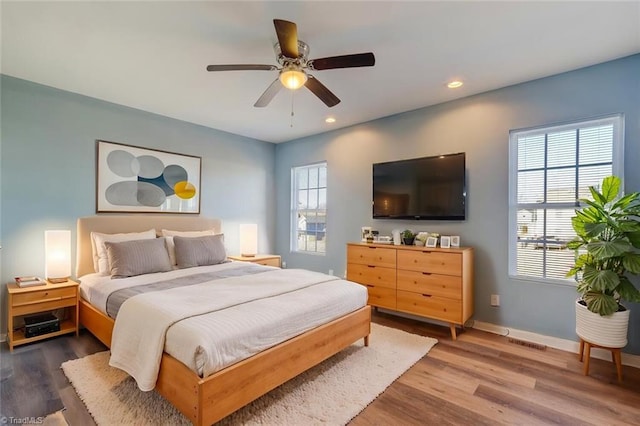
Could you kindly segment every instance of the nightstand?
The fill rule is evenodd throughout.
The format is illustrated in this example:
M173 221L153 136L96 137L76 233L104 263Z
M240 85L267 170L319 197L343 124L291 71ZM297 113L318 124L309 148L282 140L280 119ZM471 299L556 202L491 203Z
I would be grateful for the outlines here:
M239 261L250 262L259 264L269 266L281 267L281 256L277 255L271 255L265 254L261 255L257 254L254 256L242 256L240 255L228 256L228 259Z
M45 285L21 288L15 283L7 283L8 299L8 341L11 352L15 346L37 341L51 337L71 333L78 335L79 314L78 303L78 282L70 280L64 283L54 284L49 282ZM13 330L15 320L31 314L45 313L63 308L66 314L60 320L60 330L26 338L24 329Z

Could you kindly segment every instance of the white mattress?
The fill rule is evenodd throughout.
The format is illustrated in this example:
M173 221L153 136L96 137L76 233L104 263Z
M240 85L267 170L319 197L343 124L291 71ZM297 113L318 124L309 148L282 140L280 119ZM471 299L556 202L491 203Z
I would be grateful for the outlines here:
M201 376L205 377L232 364L320 325L354 311L366 305L367 292L364 286L326 275L327 281L298 290L237 305L218 311L190 317L173 324L167 331L164 350ZM113 291L130 286L145 284L189 274L240 267L241 261L218 265L185 269L115 280L95 274L81 277L81 296L105 314L107 297ZM260 286L260 280L256 278L256 285Z

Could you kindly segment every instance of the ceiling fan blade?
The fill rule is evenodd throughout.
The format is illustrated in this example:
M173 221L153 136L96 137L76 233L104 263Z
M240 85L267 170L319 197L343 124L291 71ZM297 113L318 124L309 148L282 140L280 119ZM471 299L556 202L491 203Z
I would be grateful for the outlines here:
M312 75L308 75L308 79L304 85L330 108L340 103L340 99L335 96L331 91L314 77Z
M237 71L256 70L260 70L269 71L278 69L276 66L272 65L248 64L232 64L228 65L207 65L207 71Z
M361 67L366 67L375 65L375 57L373 53L369 52L367 53L353 54L315 59L309 61L309 67L316 70L321 70L342 68Z
M266 107L280 90L283 87L278 78L277 78L265 91L256 102L253 107Z
M281 51L283 55L289 58L298 58L299 54L298 49L298 44L297 27L295 23L283 20L273 19L274 24Z

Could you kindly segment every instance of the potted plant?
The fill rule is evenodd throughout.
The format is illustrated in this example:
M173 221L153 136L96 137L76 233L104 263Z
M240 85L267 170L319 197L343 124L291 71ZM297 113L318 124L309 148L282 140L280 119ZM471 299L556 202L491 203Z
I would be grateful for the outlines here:
M402 236L404 244L407 245L413 245L415 237L416 234L412 231L408 229L407 229L402 232Z
M576 215L572 219L572 224L577 236L574 240L568 243L568 247L576 251L575 264L566 276L577 276L578 281L577 290L582 297L576 302L576 332L582 339L601 346L612 348L620 348L626 346L629 317L629 310L619 303L623 301L640 302L640 293L628 277L640 273L640 193L618 196L622 180L615 176L610 176L603 179L600 191L590 186L592 200L580 199L587 206L576 211Z

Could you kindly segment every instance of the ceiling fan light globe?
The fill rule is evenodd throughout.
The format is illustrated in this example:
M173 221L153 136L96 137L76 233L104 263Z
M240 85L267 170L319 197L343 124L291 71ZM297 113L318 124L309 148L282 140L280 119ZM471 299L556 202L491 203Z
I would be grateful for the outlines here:
M308 78L306 74L302 71L293 69L283 70L280 75L279 78L283 86L291 90L296 90L302 87L306 82Z

